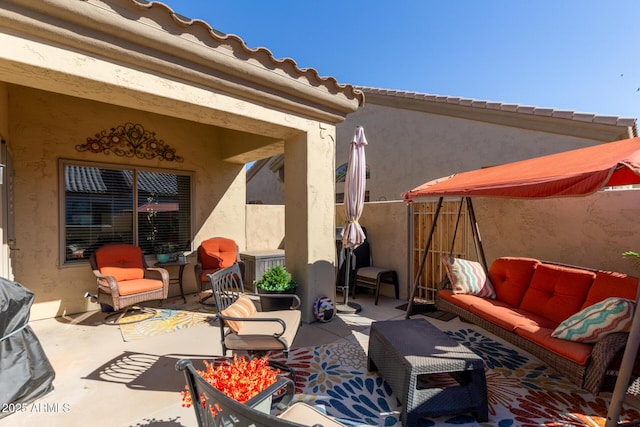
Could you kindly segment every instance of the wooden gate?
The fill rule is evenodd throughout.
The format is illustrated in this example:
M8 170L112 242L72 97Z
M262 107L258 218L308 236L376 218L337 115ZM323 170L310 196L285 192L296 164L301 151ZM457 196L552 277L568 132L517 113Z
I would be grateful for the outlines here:
M432 240L419 281L418 288L415 294L415 302L434 303L438 285L446 274L441 262L441 256L451 254L452 256L472 260L477 260L477 254L465 199L444 199ZM411 280L413 286L423 257L427 240L435 217L438 200L423 202L415 202L411 204L411 223L412 245L410 257L412 275Z

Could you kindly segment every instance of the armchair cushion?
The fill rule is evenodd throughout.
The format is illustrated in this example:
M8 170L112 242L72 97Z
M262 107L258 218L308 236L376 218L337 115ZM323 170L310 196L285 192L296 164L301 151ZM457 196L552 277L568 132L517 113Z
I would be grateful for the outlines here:
M142 260L142 253L139 247L131 245L115 245L112 247L105 247L106 249L96 252L96 261L98 266L104 266L99 268L100 273L104 275L112 276L118 281L123 281L144 278L144 268Z
M216 270L222 268L230 267L237 259L237 246L234 240L223 238L213 238L208 240L203 241L200 248L200 254L203 270L212 269Z
M628 332L631 325L635 304L634 302L628 299L611 297L584 309L565 320L552 332L551 336L571 341L587 343L595 343L603 337L614 332Z
M163 282L160 280L148 279L142 278L144 279L137 279L122 281L118 282L118 290L119 294L123 296L130 295L138 294L155 290L162 289L163 287Z
M225 309L221 311L222 315L231 317L244 318L252 317L257 311L256 307L247 295L241 295L235 302ZM226 323L232 331L238 333L242 329L245 322L237 321L225 320Z

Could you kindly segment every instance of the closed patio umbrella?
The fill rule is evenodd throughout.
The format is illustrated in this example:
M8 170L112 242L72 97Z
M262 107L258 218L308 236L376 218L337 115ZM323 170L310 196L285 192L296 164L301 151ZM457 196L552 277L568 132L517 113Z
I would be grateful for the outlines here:
M337 312L359 312L362 308L356 304L348 302L350 274L351 270L354 266L353 259L353 250L364 242L365 236L359 221L364 205L366 178L366 168L365 147L367 143L363 127L358 125L351 143L350 156L345 181L344 202L346 221L342 233L342 240L343 250L347 250L345 274L345 285L343 289L344 303L336 306Z

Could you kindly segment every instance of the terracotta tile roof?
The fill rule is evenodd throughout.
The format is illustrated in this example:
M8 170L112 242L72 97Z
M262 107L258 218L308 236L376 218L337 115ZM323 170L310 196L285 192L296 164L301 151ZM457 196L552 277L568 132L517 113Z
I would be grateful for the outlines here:
M429 102L453 104L477 108L505 111L508 112L573 120L577 121L619 126L624 126L633 127L637 135L636 124L638 118L603 115L550 108L524 105L491 101L439 95L407 91L357 86L357 89L361 90L366 94L384 95L411 99L422 100Z
M67 192L103 193L107 192L107 186L102 178L101 172L99 168L82 166L66 165L65 181L66 179L65 186Z
M128 170L119 171L86 166L66 165L65 181L65 187L67 192L79 193L107 193L111 191L123 191L132 188L133 182L132 172ZM152 193L158 195L174 195L178 194L177 176L172 174L167 174L147 171L138 175L138 190L147 193Z
M360 105L364 104L364 94L352 85L338 83L334 77L328 76L320 76L315 68L299 68L296 62L290 58L276 59L270 50L264 47L249 48L241 38L235 35L223 33L215 29L205 21L198 19L192 19L179 14L174 11L167 5L161 2L141 0L129 0L136 6L150 12L152 8L159 8L164 10L177 27L209 45L223 46L230 50L235 57L247 60L254 60L270 69L278 69L295 79L305 78L311 86L325 85L331 92L341 92L351 99L357 99ZM145 18L157 19L156 23L161 25L162 14L156 13L147 13ZM203 36L210 39L204 41Z

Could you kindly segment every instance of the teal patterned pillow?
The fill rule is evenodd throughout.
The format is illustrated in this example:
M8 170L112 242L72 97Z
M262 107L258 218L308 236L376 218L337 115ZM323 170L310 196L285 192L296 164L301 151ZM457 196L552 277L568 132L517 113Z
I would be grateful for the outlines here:
M603 337L614 332L628 332L631 326L635 305L633 301L623 298L610 297L598 303L589 306L565 320L550 334L555 337L571 341L587 343L595 343Z
M452 257L444 255L442 261L446 268L448 276L452 285L453 294L470 294L485 298L495 298L495 292L493 286L488 278L484 269L480 263Z

